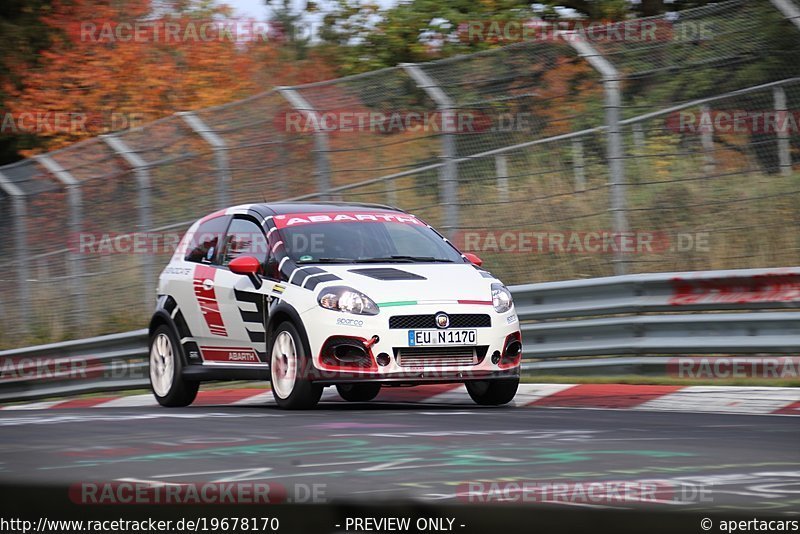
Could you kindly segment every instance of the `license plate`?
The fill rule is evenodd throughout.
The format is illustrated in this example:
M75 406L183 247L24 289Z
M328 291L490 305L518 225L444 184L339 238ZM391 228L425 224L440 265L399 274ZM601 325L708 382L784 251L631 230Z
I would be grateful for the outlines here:
M408 346L452 345L475 345L477 342L477 330L473 329L455 329L451 330L408 330Z

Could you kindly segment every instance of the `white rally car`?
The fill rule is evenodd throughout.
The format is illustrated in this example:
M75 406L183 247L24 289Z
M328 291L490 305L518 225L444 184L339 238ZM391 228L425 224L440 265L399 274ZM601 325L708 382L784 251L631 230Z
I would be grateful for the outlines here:
M517 390L522 349L519 326L510 292L470 254L462 255L449 241L415 216L390 207L365 204L325 203L246 204L213 213L192 224L159 279L157 309L150 323L150 381L155 398L164 406L187 406L194 400L201 380L269 379L278 406L291 409L312 408L319 400L324 386L335 385L344 400L365 402L374 398L382 386L411 386L426 383L465 382L468 393L477 404L496 405L511 402Z

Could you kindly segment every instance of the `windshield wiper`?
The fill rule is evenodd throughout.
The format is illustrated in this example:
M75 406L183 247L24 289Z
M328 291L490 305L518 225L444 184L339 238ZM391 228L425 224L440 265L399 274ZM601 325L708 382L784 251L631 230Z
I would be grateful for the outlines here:
M296 260L297 264L322 263L353 263L357 260L350 258L342 258L324 257L326 258L321 258L305 260Z
M445 262L452 263L452 260L444 258L425 257L421 256L397 255L393 255L388 257L370 258L355 260L359 263L373 263L396 262Z

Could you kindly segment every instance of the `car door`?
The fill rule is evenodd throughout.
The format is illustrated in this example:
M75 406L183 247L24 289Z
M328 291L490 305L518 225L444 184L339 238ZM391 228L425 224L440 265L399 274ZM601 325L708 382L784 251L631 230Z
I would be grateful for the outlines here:
M208 344L212 339L227 337L227 330L220 313L219 305L214 286L218 270L217 257L231 216L219 215L202 220L186 237L187 243L184 256L179 264L180 272L187 271L186 276L168 276L168 293L175 299L190 335L199 346Z
M267 240L262 228L254 219L246 215L235 215L231 220L219 253L217 271L214 281L214 289L227 336L222 337L218 336L210 341L214 342L201 349L205 360L247 365L264 363L268 361L266 357L265 315L268 284L262 284L261 288L256 288L248 277L232 273L228 267L230 261L241 256L252 256L257 258L262 266L262 274L268 255Z

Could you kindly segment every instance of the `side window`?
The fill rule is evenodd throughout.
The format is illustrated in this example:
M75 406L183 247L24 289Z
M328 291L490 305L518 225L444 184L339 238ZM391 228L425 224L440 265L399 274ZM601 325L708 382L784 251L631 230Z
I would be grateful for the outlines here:
M226 240L220 260L220 262L223 266L227 266L234 258L241 256L251 256L256 257L263 266L267 258L268 246L266 238L262 230L256 223L251 220L242 218L235 218L231 223L225 239Z
M202 222L190 239L185 260L198 263L214 263L224 234L229 220L229 216L221 216Z

